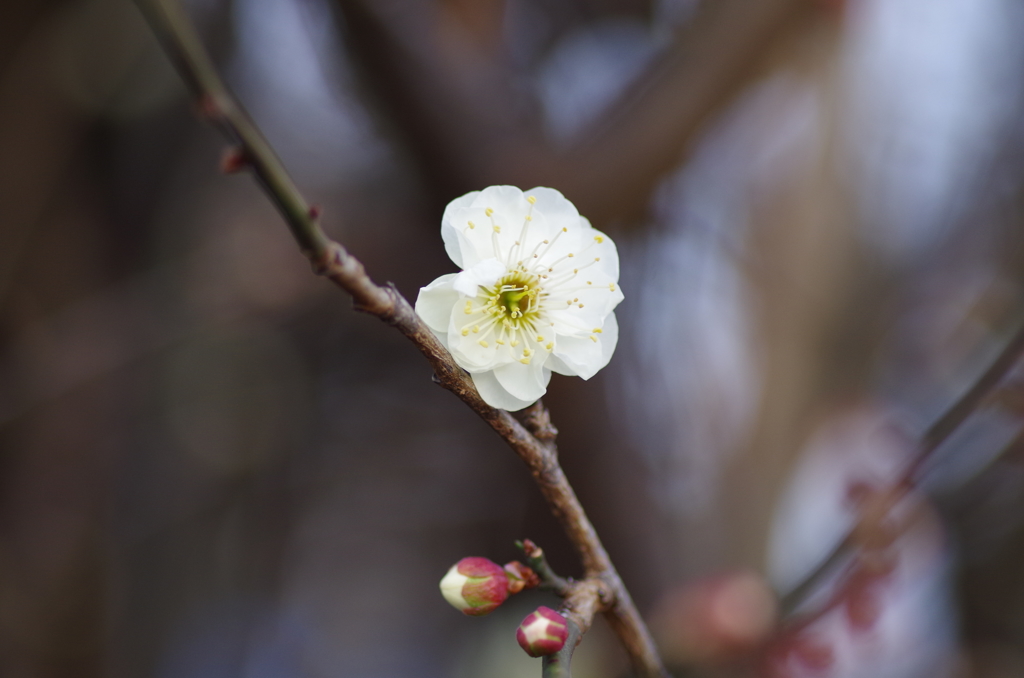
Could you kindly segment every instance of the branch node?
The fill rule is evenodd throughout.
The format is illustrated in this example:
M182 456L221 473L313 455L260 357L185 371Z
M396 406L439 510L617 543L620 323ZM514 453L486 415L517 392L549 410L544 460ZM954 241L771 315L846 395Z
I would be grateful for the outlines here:
M523 424L537 439L546 444L552 444L555 440L558 434L558 430L553 424L551 420L550 414L542 400L538 401L520 412L520 417Z
M323 251L319 253L307 252L305 253L309 259L314 273L321 276L333 276L342 266L346 253L340 244L331 241Z
M516 546L522 550L531 569L540 577L541 587L552 591L558 595L565 597L570 593L573 587L573 582L556 574L547 561L542 549L529 539L516 542Z

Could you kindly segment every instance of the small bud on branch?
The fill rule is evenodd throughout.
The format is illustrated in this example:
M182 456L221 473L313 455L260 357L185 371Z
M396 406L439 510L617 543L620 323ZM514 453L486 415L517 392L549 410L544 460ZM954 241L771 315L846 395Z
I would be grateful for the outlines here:
M568 637L568 622L561 614L545 606L541 606L523 620L517 631L517 641L527 654L533 657L540 657L554 654L562 649Z
M220 171L225 174L234 174L239 172L249 166L249 159L243 148L239 147L229 147L223 152L220 163Z
M515 594L519 592L537 587L541 582L540 577L529 567L517 561L512 561L503 566L508 578L508 586L510 594Z
M501 566L485 558L477 557L466 557L452 567L440 582L440 589L444 597L454 607L469 616L481 616L490 613L504 602L509 597L509 577Z

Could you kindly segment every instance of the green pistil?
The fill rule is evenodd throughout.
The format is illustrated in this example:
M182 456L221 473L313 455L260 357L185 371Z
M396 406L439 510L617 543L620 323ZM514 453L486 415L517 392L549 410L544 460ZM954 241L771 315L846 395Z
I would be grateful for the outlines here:
M520 291L507 291L500 294L500 302L506 309L510 316L514 316L515 313L521 311L520 302L523 298L529 296L530 292L528 289ZM527 307L530 305L527 302Z
M523 270L511 271L490 290L484 291L489 300L488 311L494 316L501 318L506 327L511 330L519 327L519 321L529 315L534 315L539 301L540 287L536 278Z

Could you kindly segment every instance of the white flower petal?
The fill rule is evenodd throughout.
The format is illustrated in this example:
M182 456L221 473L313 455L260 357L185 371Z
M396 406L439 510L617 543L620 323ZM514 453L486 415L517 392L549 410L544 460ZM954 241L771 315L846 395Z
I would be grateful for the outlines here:
M574 375L587 380L607 364L617 344L618 334L618 326L613 312L606 319L601 333L595 333L586 337L568 336L560 336L554 353L547 362L548 367L561 374Z
M617 346L617 342L619 335L619 328L615 314L611 313L606 319L600 336L599 343L602 349L602 367L608 364Z
M617 281L619 277L619 257L613 241L604 233L592 227L586 218L581 217L584 227L581 233L581 237L589 246L582 255L588 262L599 258L601 261L595 261L594 268L607 276L611 281Z
M614 283L605 283L595 276L594 284L571 290L564 286L551 292L551 309L548 313L548 318L555 323L555 331L560 335L589 337L594 328L602 328L606 318L623 299L623 295L618 285Z
M453 220L453 214L457 211L470 206L481 191L473 191L453 200L447 205L443 215L441 232L446 251L453 262L460 268L464 268L463 255L458 237L459 227L464 225Z
M507 351L498 350L493 323L482 314L465 315L462 307L458 306L452 309L448 332L449 350L457 363L469 372L479 372L493 369L512 360ZM468 330L466 334L462 334L463 329ZM478 332L473 332L471 328L476 328Z
M470 297L477 297L480 286L488 287L494 285L501 276L507 272L504 264L496 259L490 258L482 261L456 275L451 284L455 291Z
M471 374L472 379L483 400L491 406L509 411L516 411L531 405L535 400L524 400L516 397L507 391L499 382L493 371Z
M544 356L535 356L528 365L517 361L496 368L494 372L499 384L514 397L525 401L534 402L543 396L547 389L551 374L550 370L543 367Z
M457 274L447 274L438 278L426 286L421 288L415 304L415 311L435 333L446 334L453 306L459 301L459 293L453 289L452 283Z
M536 198L535 207L553 220L562 220L566 223L575 223L580 217L576 207L559 192L555 189L544 187L536 187L525 192L526 197L532 196Z
M476 195L471 203L473 207L484 208L492 208L496 213L501 214L513 222L518 223L528 214L531 206L521 190L513 186L503 185L499 186L491 186L481 191Z
M456 237L461 255L460 268L469 268L487 258L496 258L504 261L508 252L515 240L522 222L510 219L507 214L494 210L489 215L485 207L470 206L450 211L448 216L451 233Z
M545 367L549 369L553 372L561 375L573 377L577 375L576 371L567 365L555 354L550 355L545 363Z

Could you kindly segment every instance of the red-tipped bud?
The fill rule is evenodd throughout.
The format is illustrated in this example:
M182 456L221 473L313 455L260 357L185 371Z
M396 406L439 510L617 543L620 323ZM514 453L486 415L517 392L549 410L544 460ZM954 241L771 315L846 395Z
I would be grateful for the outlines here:
M477 557L466 557L452 567L440 582L440 590L447 601L466 615L477 616L488 614L504 602L509 594L509 581L505 570L499 565L485 558Z
M534 588L540 584L540 578L531 568L517 561L512 561L503 566L508 578L509 594L515 594L524 590Z
M517 641L527 654L533 657L539 657L554 654L563 648L568 636L568 621L557 612L545 606L541 606L523 620L517 631Z
M225 174L233 174L241 171L248 166L248 156L242 148L238 147L230 147L224 151L221 158L220 165L221 172Z

